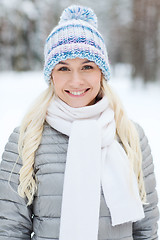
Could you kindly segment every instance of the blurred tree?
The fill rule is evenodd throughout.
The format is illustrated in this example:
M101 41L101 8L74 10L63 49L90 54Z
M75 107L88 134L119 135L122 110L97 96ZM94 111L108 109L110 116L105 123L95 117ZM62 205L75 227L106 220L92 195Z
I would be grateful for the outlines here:
M0 69L11 70L13 69L18 71L23 70L35 69L37 62L35 63L34 59L39 59L39 55L36 47L36 43L35 39L37 19L38 16L37 11L32 1L26 1L14 0L13 2L3 1L0 2L1 13L0 18L1 19L0 24Z
M114 0L103 1L91 0L13 0L0 0L0 70L29 70L42 69L44 61L43 58L43 51L45 40L48 35L55 25L57 25L61 11L71 4L78 4L87 6L93 8L98 18L98 28L105 40L109 55L109 59L112 67L119 63L127 63L132 64L132 73L133 77L139 76L145 79L145 81L154 80L160 75L160 0L122 0L120 1Z
M157 74L160 62L159 61L159 45L158 40L159 42L159 36L160 16L160 0L133 0L133 18L131 39L132 47L132 64L133 68L132 75L134 77L142 77L145 82L157 80Z

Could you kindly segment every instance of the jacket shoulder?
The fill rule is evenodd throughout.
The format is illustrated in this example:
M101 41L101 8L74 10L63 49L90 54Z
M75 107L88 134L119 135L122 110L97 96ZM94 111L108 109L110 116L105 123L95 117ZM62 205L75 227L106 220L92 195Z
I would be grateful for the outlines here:
M5 181L9 179L11 173L12 171L12 182L17 184L18 183L18 179L17 175L19 172L22 165L22 162L20 158L19 159L18 149L19 131L20 127L16 127L13 131L9 138L2 155L2 160L0 164L0 179Z
M151 152L151 149L149 144L148 139L143 129L139 124L135 123L136 128L138 132L140 141L140 145L142 154L142 164L144 175L144 176L148 174L148 170L150 172L154 172L154 167L153 160Z
M5 146L5 151L10 152L17 153L18 155L18 149L17 147L19 138L20 128L21 127L16 127L13 131L9 137L7 144Z

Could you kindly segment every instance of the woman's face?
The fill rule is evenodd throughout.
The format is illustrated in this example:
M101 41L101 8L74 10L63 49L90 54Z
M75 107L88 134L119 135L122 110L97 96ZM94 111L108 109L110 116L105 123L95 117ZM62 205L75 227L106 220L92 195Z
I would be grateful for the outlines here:
M101 79L101 71L97 65L93 62L86 59L74 58L76 59L69 59L59 62L55 67L52 72L52 76L55 92L61 100L62 100L70 106L76 108L94 104L95 103L95 99L100 89Z

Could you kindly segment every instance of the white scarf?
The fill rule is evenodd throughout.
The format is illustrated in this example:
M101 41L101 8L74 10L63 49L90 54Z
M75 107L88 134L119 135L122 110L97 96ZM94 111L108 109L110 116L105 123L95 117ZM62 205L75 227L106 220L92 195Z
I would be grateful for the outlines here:
M110 211L112 224L113 226L131 221L134 222L143 218L144 214L143 208L139 194L138 186L135 175L131 167L130 162L124 150L115 138L116 128L113 111L109 106L108 98L105 95L100 101L93 105L79 108L72 108L57 97L54 97L49 106L46 117L46 121L55 129L68 136L69 139L63 189L60 229L60 240L98 240L99 214L100 206L101 184L103 190L106 203Z

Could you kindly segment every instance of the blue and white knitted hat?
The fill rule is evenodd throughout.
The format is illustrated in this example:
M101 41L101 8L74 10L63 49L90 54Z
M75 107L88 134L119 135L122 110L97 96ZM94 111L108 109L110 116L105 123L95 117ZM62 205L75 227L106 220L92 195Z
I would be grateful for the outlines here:
M93 61L98 65L102 72L106 80L109 80L110 76L110 69L107 52L104 41L102 35L98 32L97 27L97 18L93 10L87 7L79 6L75 5L71 5L71 6L65 9L61 15L60 20L58 24L51 32L48 37L46 41L44 55L45 53L44 77L46 82L49 84L51 80L51 73L56 64L57 64L61 61L68 59L73 59L77 57L82 58L86 58L91 61Z

